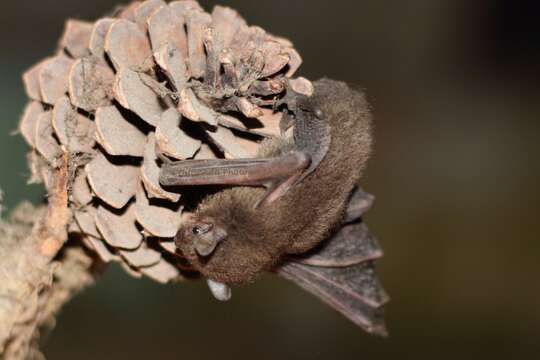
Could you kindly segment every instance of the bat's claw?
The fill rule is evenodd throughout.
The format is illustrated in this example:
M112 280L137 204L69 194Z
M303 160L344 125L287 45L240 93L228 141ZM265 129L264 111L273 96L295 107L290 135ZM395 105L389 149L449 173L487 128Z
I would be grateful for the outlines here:
M159 160L164 164L171 164L174 162L162 153L161 152L157 152L156 154Z

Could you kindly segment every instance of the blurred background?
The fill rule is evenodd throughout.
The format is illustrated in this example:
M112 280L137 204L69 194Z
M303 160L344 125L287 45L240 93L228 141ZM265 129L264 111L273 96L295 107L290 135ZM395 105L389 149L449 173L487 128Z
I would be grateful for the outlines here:
M49 359L282 359L394 359L400 357L421 359L536 358L540 353L540 241L538 227L540 208L539 176L540 172L540 3L532 0L418 0L400 1L378 0L278 0L223 0L219 2L238 9L249 22L292 39L305 59L301 74L312 79L327 76L360 85L367 90L376 115L376 151L364 180L364 187L378 198L366 220L387 254L379 264L379 274L392 299L386 310L390 339L370 337L301 289L269 275L255 284L233 289L233 300L226 304L216 302L201 282L163 286L144 280L134 280L113 265L98 283L65 307L54 332L43 340L45 353ZM22 199L42 202L41 186L26 186L25 146L21 137L11 136L26 101L19 75L25 69L53 51L67 17L94 20L118 5L112 0L57 0L53 1L21 0L2 2L0 14L0 187L5 191L6 205L11 209ZM207 11L218 2L201 0Z

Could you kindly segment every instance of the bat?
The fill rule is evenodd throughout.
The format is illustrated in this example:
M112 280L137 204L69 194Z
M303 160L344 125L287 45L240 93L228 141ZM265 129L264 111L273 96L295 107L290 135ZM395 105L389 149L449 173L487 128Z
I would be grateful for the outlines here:
M193 268L207 278L211 290L218 299L227 300L230 296L230 285L253 282L263 271L272 271L292 281L321 299L368 332L382 335L386 334L382 306L389 299L374 275L373 260L383 255L360 217L371 205L373 199L357 186L370 154L372 143L370 110L363 94L351 89L344 83L326 79L316 81L314 95L308 98L289 89L280 103L287 111L280 125L284 131L293 125L293 136L265 140L256 158L226 160L220 159L204 160L164 161L160 174L160 183L164 186L225 185L229 187L205 198L194 212L186 216L175 238L177 250Z

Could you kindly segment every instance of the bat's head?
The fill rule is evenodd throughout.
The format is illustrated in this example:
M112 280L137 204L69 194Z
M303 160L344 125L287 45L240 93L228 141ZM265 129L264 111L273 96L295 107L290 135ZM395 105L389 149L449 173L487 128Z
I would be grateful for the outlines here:
M213 195L204 201L194 213L184 216L184 221L175 238L176 247L195 269L208 278L222 283L231 284L250 282L260 273L268 268L276 259L276 252L271 241L266 234L266 225L264 211L255 208L256 201L261 195L260 189L250 188L234 188Z

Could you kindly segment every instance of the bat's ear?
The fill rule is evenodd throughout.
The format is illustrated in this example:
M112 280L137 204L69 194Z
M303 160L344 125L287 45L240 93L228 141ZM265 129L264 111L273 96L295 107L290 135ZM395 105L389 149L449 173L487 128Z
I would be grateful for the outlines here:
M197 253L201 256L206 257L212 254L218 245L220 243L227 238L227 232L222 228L210 225L211 228L207 230L198 230L200 229L204 229L204 227L193 227L194 237L194 246Z

